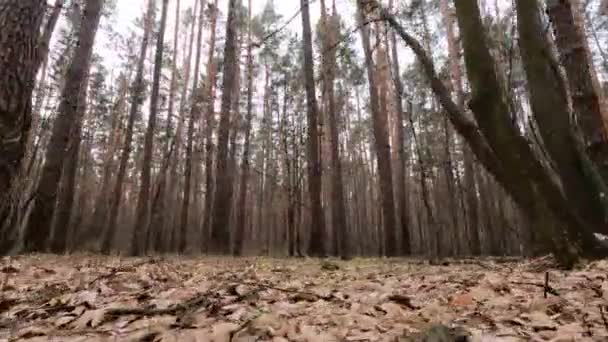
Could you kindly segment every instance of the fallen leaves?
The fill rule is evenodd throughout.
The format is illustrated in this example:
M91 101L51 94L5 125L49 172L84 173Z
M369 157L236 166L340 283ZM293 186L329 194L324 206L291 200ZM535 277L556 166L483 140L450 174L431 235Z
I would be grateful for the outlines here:
M595 262L575 271L567 272L554 269L549 258L526 261L488 259L429 264L418 261L365 259L316 261L312 259L282 260L258 258L149 258L127 259L78 255L65 257L39 255L4 259L0 269L0 276L4 277L0 301L0 341L170 341L240 342L267 341L279 342L384 341L418 341L413 339L434 331L442 336L469 334L473 341L537 341L604 340L608 338L608 290L608 262ZM551 272L550 283L545 282L546 272ZM544 298L544 291L554 295Z

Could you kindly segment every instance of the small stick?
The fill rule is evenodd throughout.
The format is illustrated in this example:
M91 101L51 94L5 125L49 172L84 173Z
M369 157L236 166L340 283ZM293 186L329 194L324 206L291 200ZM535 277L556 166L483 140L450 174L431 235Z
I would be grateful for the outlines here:
M607 332L608 330L608 320L606 319L604 309L602 305L600 303L599 308L599 309L604 326L606 330Z
M551 287L552 286L548 286L545 284L539 284L531 282L520 282L512 281L514 282L510 282L510 284L519 285L523 285L534 286L539 287L545 289L548 294L551 294L555 296L560 296L557 290Z
M549 272L545 272L545 289L544 294L546 300L547 297L547 292L549 292Z

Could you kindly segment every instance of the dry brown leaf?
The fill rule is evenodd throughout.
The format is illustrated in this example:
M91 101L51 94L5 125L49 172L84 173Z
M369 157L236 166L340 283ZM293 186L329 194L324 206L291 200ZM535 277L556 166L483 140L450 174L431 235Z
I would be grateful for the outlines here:
M105 315L107 311L106 309L97 309L95 310L90 310L86 311L78 318L71 323L70 326L75 329L83 330L89 328L95 328L101 324L105 318Z

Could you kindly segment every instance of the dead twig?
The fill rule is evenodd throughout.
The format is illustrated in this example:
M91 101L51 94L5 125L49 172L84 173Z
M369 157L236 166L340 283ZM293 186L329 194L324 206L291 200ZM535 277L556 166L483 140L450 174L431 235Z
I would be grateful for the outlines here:
M600 313L603 323L603 324L607 332L608 332L608 321L605 315L604 308L600 303L599 308Z
M264 289L276 290L276 291L298 295L302 298L314 298L327 301L343 301L343 300L332 295L326 296L319 295L314 293L296 290L277 287L276 286L259 283L251 282L242 282L241 285L256 287Z
M88 283L88 288L94 284L98 281L111 278L120 272L129 272L139 267L144 265L157 263L160 261L156 259L148 259L129 265L123 265L116 267L111 268L110 272L100 275Z
M545 292L556 296L560 296L560 295L557 290L547 284L541 284L530 282L516 282L512 281L514 282L510 282L510 284L517 285L524 285L533 286L541 288L543 288Z
M213 296L209 291L198 295L182 303L176 304L169 307L161 309L155 308L116 308L108 310L105 314L107 316L135 315L140 316L174 315L175 315L199 308L203 306L208 306L213 303L209 298Z

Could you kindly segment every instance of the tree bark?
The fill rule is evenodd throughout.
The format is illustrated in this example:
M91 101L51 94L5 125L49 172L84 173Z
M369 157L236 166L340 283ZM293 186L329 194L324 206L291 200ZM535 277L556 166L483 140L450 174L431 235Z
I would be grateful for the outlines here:
M319 138L318 127L319 119L318 108L315 89L314 64L312 46L312 39L309 8L311 6L307 0L300 0L302 15L303 37L304 65L303 67L304 71L307 106L308 142L307 141L308 155L308 190L310 198L311 212L311 220L310 239L307 253L311 256L321 257L325 256L325 224L322 204L321 200L322 174L321 157L319 154Z
M59 185L64 165L63 157L68 145L70 134L76 122L82 119L82 113L78 111L85 105L80 103L82 89L87 87L87 76L89 71L93 46L101 15L104 0L87 0L83 13L83 18L78 38L78 42L73 59L67 71L65 85L62 91L61 99L46 154L45 160L40 179L34 193L29 217L25 219L25 226L23 234L24 243L23 250L29 252L38 252L43 251L50 234L51 222L53 218Z
M236 73L237 53L237 4L237 0L229 0L228 19L226 25L226 40L224 52L223 79L223 88L221 103L220 120L218 130L217 161L216 170L215 195L213 207L213 214L211 234L211 241L210 252L216 254L230 254L230 236L229 225L232 203L233 184L232 180L233 176L230 171L229 167L228 152L228 143L230 132L230 122L231 110L234 87L237 77Z
M39 58L39 51L35 48L38 42L39 30L43 20L46 1L42 0L5 0L0 5L0 64L0 127L0 226L2 226L9 210L9 206L16 204L16 200L12 199L19 187L17 183L26 149L31 122L31 101L37 70L37 62Z
M542 22L540 5L537 0L517 1L518 25L520 36L519 43L528 83L532 111L547 151L554 162L566 196L572 208L592 231L604 233L608 232L607 220L608 208L605 196L608 190L595 167L586 154L582 140L573 129L571 121L571 113L569 107L567 86L559 70L559 66L551 50ZM581 88L573 89L575 111L583 109L576 98ZM583 65L577 67L588 68L588 62L578 59ZM590 113L578 112L584 117ZM579 68L577 73L584 73ZM587 101L594 100L588 97Z
M480 162L494 175L532 222L536 221L537 234L542 243L557 252L561 262L568 265L575 261L576 254L564 240L562 233L567 234L572 241L580 241L583 248L589 251L597 251L598 246L597 242L581 222L580 218L574 214L559 187L550 177L542 165L534 156L526 140L517 134L508 116L508 106L501 98L502 91L495 72L493 62L486 45L485 34L480 34L481 20L477 3L472 0L463 0L456 3L457 13L465 47L465 58L474 94L471 106L480 124L479 128L471 122L451 99L447 90L437 76L432 61L413 37L407 33L392 15L376 3L381 12L382 17L387 20L405 42L410 46L422 63L426 76L431 81L431 86L458 132L464 136ZM505 148L514 148L514 151L501 150ZM488 141L493 141L491 149ZM500 143L501 139L509 139ZM485 136L480 133L483 129Z
M574 111L583 134L586 151L601 173L604 181L608 181L608 113L603 106L603 99L602 90L599 84L593 63L591 52L586 39L584 24L584 18L577 7L581 5L580 0L546 0L548 13L554 29L556 43L561 59L561 63L565 69L568 81L569 91Z

